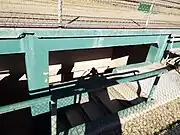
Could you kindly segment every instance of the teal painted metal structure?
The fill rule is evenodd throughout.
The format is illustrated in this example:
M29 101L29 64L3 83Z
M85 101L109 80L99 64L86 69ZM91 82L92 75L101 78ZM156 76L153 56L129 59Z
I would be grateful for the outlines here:
M175 35L179 34L180 30L117 30L111 29L107 30L95 29L89 30L83 29L85 30L77 29L61 29L57 30L49 29L51 30L31 29L27 30L23 29L19 29L11 30L5 29L0 31L0 54L25 53L26 68L27 72L28 83L30 94L34 91L38 89L49 88L48 64L49 65L49 51L66 50L84 49L91 48L97 48L119 46L141 45L148 44L152 44L149 51L146 62L159 62L163 59L164 52L169 46L168 41L170 36L174 34ZM180 42L175 42L174 44L175 48L180 46Z
M0 114L28 107L32 107L32 115L37 115L51 111L50 110L50 104L51 100L55 98L57 103L57 108L63 107L74 103L74 99L73 95L81 94L83 93L86 98L88 86L92 85L91 79L83 82L77 87L78 80L75 80L70 83L52 84L52 86L49 86L49 52L53 51L66 50L86 49L91 48L99 48L121 46L144 45L151 45L145 62L140 64L129 65L122 68L136 67L140 66L144 64L151 64L155 62L160 62L163 58L165 51L169 49L172 44L170 40L173 36L175 38L180 34L180 30L152 30L144 29L140 30L130 29L128 30L118 29L54 29L45 30L39 29L16 29L12 30L6 29L2 29L0 32L0 54L25 53L25 60L29 90L29 94L33 96L36 95L36 97L29 100L14 104L0 107ZM141 74L134 76L130 76L122 78L115 77L108 80L102 79L96 87L106 87L114 85L114 82L118 83L127 82L138 80L154 76L158 76L164 73L168 70L163 68L158 70ZM173 42L173 47L177 48L180 47L180 42L176 41L178 42ZM45 106L44 111L36 111L37 105L40 109L42 105ZM116 68L112 76L116 74L120 68ZM154 85L150 94L153 94ZM89 89L96 89L95 87ZM63 101L68 101L66 103ZM151 95L148 96L151 98Z

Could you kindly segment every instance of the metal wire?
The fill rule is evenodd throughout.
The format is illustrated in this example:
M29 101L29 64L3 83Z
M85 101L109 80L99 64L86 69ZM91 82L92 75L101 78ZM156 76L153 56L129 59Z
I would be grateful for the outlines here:
M33 26L42 27L50 27L57 26L58 14L58 10L57 1L53 1L35 0L0 0L0 26L9 27L35 27Z
M76 0L66 1L68 0L63 0L63 17L62 22L65 27L103 27L107 28L111 27L122 28L142 28L146 27L150 28L154 28L179 27L180 23L178 19L177 18L179 7L179 6L176 2L170 1L162 2L164 1L158 0L153 1L147 0L133 0L135 1L121 0L81 0L77 2ZM153 4L150 14L144 13L137 10L139 6L142 2L148 3L152 5ZM76 18L79 18L69 24L68 22L70 22ZM172 11L168 10L168 8L174 9Z
M173 28L180 27L180 4L175 0L153 0L155 1L147 0L135 0L131 1L127 0L49 0L51 1L45 0L0 0L0 27L56 27L60 26L65 27L82 27L89 28L93 27L98 28L143 28L166 28L168 27ZM150 14L139 11L138 10L140 3L154 4L154 5Z

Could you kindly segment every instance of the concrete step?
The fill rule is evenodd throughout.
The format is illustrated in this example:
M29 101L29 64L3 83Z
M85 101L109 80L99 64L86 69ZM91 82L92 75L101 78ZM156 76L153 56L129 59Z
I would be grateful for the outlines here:
M80 108L78 107L73 107L69 109L68 109L65 113L67 117L69 122L71 125L71 127L73 127L81 124L86 122L81 113L80 112Z
M110 87L108 87L107 90L109 94L110 98L110 99L114 100L112 99L125 100L124 96L121 95L118 91L119 90L117 90L112 86Z
M125 99L126 100L133 100L137 98L138 98L137 91L130 83L124 83L120 84L113 86L114 90L115 88L117 92L118 91Z
M123 108L117 100L111 100L109 95L107 91L105 90L101 91L99 91L94 94L101 100L101 101L108 109L108 111L109 109L111 113L116 113L117 112L122 108Z
M101 108L100 109L103 113L104 115L108 115L112 113L110 111L106 106L95 94L95 92L91 93L90 94L90 100L94 100L92 101L99 107L97 108Z
M131 82L127 83L119 84L117 87L117 85L114 87L113 85L114 90L115 89L116 93L115 97L118 97L116 96L118 92L121 96L122 94L124 98L124 101L126 101L126 102L120 101L122 105L126 106L126 108L140 103L146 100L146 98L142 97L138 97L137 93L138 89L139 89L137 85L134 85L134 81L133 83ZM141 89L140 92L141 94L140 95L144 94Z
M95 120L103 116L104 116L104 114L102 110L92 101L85 103L81 105L84 110L87 114L90 119L91 120Z
M107 90L108 88L108 94L109 92L112 98L113 96L113 99L117 99L121 105L123 107L120 109L124 109L128 107L132 106L132 103L124 98L124 95L123 97L119 91L117 91L119 90L112 87L108 87Z

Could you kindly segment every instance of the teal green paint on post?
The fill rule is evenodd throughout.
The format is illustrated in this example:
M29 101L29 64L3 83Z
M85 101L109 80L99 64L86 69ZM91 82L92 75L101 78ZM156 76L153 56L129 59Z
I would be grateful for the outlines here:
M30 91L39 89L46 88L49 86L49 72L48 68L49 62L48 51L46 51L44 47L41 47L36 43L37 39L35 36L31 35L26 35L26 36L23 40L22 45L23 45L26 52L25 57L26 66L27 74L28 83L29 89Z
M20 39L15 39L11 40L13 39L4 40L0 39L0 54L8 54L19 53L23 53L24 52L20 45L20 41L21 43Z
M168 42L168 37L170 36L167 35L165 36L160 36L159 40L158 41L158 50L155 56L154 61L155 62L161 62L161 59L162 61L166 48L167 50L168 45L167 40Z
M161 62L161 61L163 58L164 53L167 48L168 44L167 42L168 40L169 35L159 35L157 38L157 42L156 40L157 45L151 45L147 56L146 61L153 62Z
M157 46L153 45L151 45L149 49L148 54L146 58L146 61L149 62L154 62L155 57L159 48Z

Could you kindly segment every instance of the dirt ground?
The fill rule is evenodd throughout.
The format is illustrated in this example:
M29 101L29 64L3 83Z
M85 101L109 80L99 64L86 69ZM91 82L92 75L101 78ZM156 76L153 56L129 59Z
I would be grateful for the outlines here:
M177 99L172 101L167 104L164 105L150 111L145 114L141 115L137 118L137 117L127 122L123 125L123 135L130 135L128 134L135 135L153 135L151 134L158 135L170 135L168 134L175 135L179 135L180 133L179 126L176 126L180 119L180 98Z

